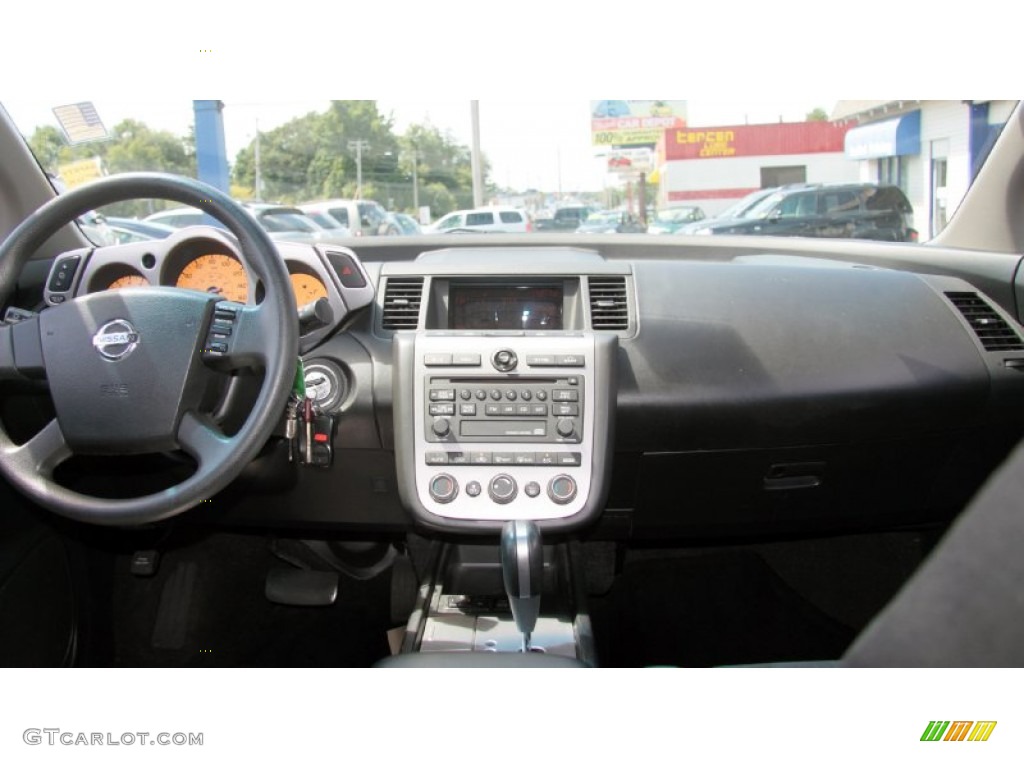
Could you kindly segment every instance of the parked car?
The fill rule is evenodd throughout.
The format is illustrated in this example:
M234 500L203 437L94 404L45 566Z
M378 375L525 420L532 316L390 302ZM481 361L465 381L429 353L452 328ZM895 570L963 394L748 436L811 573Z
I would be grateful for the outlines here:
M175 228L162 224L129 218L104 216L106 225L118 243L135 242L147 240L156 240L165 238L176 232Z
M776 191L779 187L770 187L757 190L748 194L712 217L682 225L673 234L694 234L697 230L705 227L712 222L717 222L746 217L750 210L769 195Z
M577 233L597 234L602 233L642 233L647 230L635 215L622 211L601 211L592 214L576 229Z
M716 220L696 230L695 234L745 234L864 239L881 241L912 242L918 238L912 219L913 210L905 195L897 186L866 184L820 184L790 185L779 189L764 198L740 218Z
M351 231L348 227L344 226L328 213L321 211L305 211L307 216L334 236L343 237L351 235Z
M348 228L353 236L363 236L397 234L390 226L387 216L387 211L378 202L371 200L339 199L332 199L302 204L298 207L307 214L327 214L344 227Z
M246 202L242 204L260 223L273 239L294 242L316 242L330 238L329 232L319 225L298 208L274 204ZM180 207L151 214L144 221L165 225L177 229L190 226L211 224L215 226L221 226L210 220L202 210L194 207Z
M388 216L392 223L398 230L397 234L406 235L411 235L420 234L422 231L420 224L410 215L398 212L389 212Z
M516 208L495 206L486 208L456 211L448 214L424 230L429 233L468 233L472 232L499 233L532 232L532 222L526 212Z
M584 205L571 205L557 208L550 219L538 220L536 227L537 231L555 231L574 232L591 214L595 212L595 208Z
M682 226L706 219L703 210L698 206L679 206L658 211L648 226L647 232L653 234L675 234Z

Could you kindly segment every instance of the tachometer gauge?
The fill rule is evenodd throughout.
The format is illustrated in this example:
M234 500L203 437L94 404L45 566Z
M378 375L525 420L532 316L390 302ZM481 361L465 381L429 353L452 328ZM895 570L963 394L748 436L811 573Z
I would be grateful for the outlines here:
M295 296L297 306L302 306L318 299L327 297L327 290L325 285L317 277L304 273L291 273L290 276Z
M108 285L106 289L111 290L130 287L142 287L149 286L148 280L141 275L135 274L127 274L115 280Z
M215 294L233 302L246 303L248 296L248 280L243 264L229 255L216 253L199 256L188 263L178 276L176 286Z

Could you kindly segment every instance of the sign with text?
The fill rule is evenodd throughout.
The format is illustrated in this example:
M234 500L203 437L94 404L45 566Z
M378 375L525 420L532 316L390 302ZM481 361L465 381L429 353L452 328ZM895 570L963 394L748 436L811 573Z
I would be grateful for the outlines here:
M653 170L654 166L652 150L645 148L625 148L612 150L608 155L607 170L614 173L632 173L649 172Z
M58 165L58 175L69 190L104 176L100 157L92 158Z
M653 147L666 130L685 127L687 123L687 101L663 101L631 100L607 101L592 101L590 106L591 118L592 144L596 146L616 146L649 145Z
M844 152L844 136L850 128L825 121L812 122L673 129L664 133L664 160L685 160L770 155L807 154L827 152Z

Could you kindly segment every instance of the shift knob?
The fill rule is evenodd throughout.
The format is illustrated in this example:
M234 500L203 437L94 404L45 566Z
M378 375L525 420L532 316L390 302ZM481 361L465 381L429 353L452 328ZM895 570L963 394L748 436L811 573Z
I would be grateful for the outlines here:
M506 523L502 530L500 548L503 582L517 628L524 636L524 650L528 650L530 637L535 627L539 613L543 574L543 556L541 535L537 526L531 521L514 520Z

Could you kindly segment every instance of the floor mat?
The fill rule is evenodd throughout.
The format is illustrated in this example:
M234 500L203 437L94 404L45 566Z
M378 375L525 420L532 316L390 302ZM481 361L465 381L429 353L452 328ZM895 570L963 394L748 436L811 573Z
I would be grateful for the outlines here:
M601 666L626 667L662 665L700 667L793 660L837 659L853 639L853 630L833 620L804 599L777 576L759 555L743 550L628 562L607 597L590 600Z
M342 576L337 603L322 607L296 607L271 604L263 595L267 569L281 566L263 537L233 534L218 534L164 553L158 574L150 579L130 576L128 556L116 557L112 597L115 666L366 667L389 654L386 633L389 627L390 578L387 572L365 582Z

